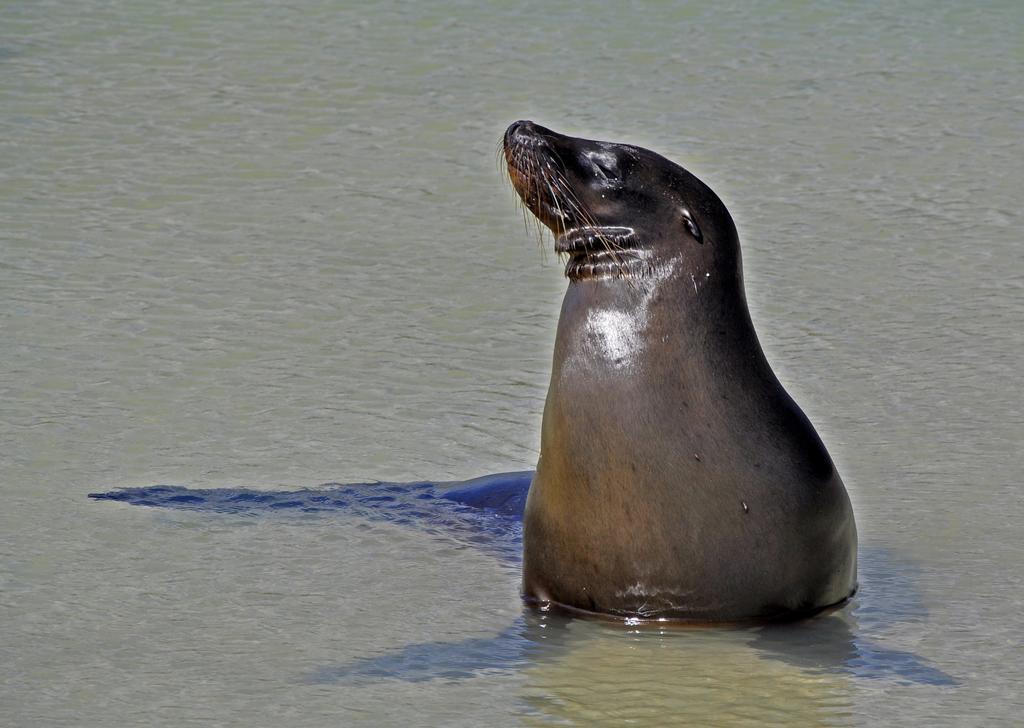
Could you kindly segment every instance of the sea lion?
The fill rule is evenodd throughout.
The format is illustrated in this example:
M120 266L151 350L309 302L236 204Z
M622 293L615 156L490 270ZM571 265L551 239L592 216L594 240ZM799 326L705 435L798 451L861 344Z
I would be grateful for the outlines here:
M528 121L517 121L507 129L502 146L512 184L528 210L555 235L555 250L568 257L565 273L569 280L558 323L550 385L544 409L539 463L526 500L522 591L527 602L634 620L725 622L795 617L814 613L847 600L856 589L856 529L850 501L836 468L812 425L776 379L758 342L745 301L738 238L731 215L715 193L686 169L651 151L636 146L564 136Z

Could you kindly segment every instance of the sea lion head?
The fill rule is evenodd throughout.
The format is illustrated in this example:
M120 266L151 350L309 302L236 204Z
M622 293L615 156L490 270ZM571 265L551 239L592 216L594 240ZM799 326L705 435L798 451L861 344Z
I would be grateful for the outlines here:
M649 150L631 145L565 136L529 121L516 121L504 132L503 149L512 185L528 210L555 235L555 251L568 256L565 274L572 282L628 278L662 277L696 272L725 274L738 273L739 252L736 228L724 204L711 189L683 167Z

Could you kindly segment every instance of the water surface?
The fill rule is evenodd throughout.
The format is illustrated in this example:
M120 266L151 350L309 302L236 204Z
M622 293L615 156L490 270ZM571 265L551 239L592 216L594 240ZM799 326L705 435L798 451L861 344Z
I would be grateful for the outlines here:
M556 9L545 3L106 3L4 2L0 37L0 392L0 706L11 725L242 725L721 724L1010 724L1021 714L1022 578L1019 444L1024 438L1019 372L1024 343L1020 217L1024 13L1018 3L909 2L893 7L788 2L589 5ZM518 603L518 564L449 531L356 514L233 513L139 508L87 500L89 491L158 484L283 491L334 481L449 481L534 467L562 280L557 260L532 241L496 168L496 144L505 125L528 117L566 133L640 143L681 162L710 184L732 209L742 240L748 301L769 360L821 432L851 491L862 539L862 593L840 614L787 630L633 631L582 621L537 623Z

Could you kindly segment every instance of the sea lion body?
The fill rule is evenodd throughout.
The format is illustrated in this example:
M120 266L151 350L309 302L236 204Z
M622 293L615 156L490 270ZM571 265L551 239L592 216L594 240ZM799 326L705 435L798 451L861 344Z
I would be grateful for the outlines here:
M738 240L730 214L714 193L689 172L655 153L637 147L565 137L528 122L516 122L506 134L505 147L513 183L529 209L556 234L556 249L569 255L568 285L558 325L551 381L544 411L540 457L525 509L523 592L528 601L625 618L717 622L799 616L842 602L856 589L856 531L851 505L841 479L814 428L775 377L758 343L744 299Z

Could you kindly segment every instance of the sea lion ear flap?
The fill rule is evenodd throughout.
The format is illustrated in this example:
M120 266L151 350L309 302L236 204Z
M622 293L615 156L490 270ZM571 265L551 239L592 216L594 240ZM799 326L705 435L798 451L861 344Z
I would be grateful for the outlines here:
M684 223L692 237L699 243L703 244L703 237L699 227L693 219L691 214L686 207L681 207L680 210Z

